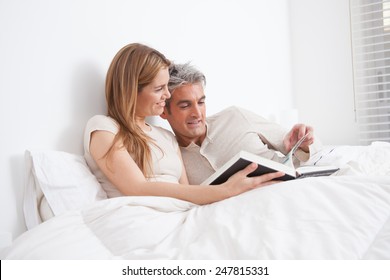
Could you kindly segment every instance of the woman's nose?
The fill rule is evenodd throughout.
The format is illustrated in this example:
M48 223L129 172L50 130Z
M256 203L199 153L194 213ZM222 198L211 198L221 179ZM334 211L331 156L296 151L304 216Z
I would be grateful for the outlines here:
M169 91L167 86L166 89L164 93L167 100L168 99L171 97L171 93Z

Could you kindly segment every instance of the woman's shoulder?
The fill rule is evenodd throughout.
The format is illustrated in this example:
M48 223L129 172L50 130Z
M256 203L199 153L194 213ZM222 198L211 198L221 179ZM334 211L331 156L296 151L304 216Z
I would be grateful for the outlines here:
M160 126L156 125L149 125L153 128L152 129L163 135L167 137L172 138L172 137L175 138L174 133L169 130Z
M119 127L116 121L112 118L108 116L102 115L95 115L89 119L87 123L86 128L87 131L92 132L96 130L104 130L109 131L116 134L118 132L119 128Z
M160 135L157 137L162 137L167 139L171 141L172 141L176 146L177 142L175 135L171 131L160 126L152 125L151 124L152 129L157 133L153 133Z

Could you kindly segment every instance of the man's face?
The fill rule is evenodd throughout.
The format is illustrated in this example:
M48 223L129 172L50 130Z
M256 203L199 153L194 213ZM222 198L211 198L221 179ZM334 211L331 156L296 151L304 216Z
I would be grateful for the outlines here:
M206 115L205 97L202 85L200 84L186 84L174 90L170 100L170 111L166 107L161 117L168 120L175 134L180 145L184 147L188 146L192 142L194 142L200 146L206 135L206 125L205 121Z

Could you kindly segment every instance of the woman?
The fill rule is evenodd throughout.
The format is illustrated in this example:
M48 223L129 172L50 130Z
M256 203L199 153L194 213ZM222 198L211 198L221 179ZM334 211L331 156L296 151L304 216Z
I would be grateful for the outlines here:
M129 44L121 49L114 58L109 68L106 79L106 98L108 109L108 116L96 116L90 119L85 130L84 146L86 159L91 169L107 193L108 197L113 197L126 195L163 196L177 198L199 204L206 204L222 200L260 186L271 184L271 180L284 174L279 172L256 177L246 177L250 173L256 169L256 164L251 164L245 169L235 174L224 184L212 186L189 185L176 139L172 133L164 129L150 125L146 121L146 117L160 115L163 111L166 99L171 98L167 87L169 76L168 68L171 63L161 53L149 47L139 44Z

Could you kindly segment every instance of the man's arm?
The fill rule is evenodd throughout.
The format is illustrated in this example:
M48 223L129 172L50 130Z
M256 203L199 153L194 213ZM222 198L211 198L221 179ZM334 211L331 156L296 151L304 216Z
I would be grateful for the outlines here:
M301 162L305 162L309 160L311 155L315 154L322 146L318 140L314 137L314 130L312 127L302 124L296 124L289 132L279 124L271 122L260 116L252 112L246 110L242 110L242 114L244 114L248 121L252 124L253 128L257 133L261 141L266 145L269 150L264 152L265 157L278 161L283 161L277 154L276 151L286 155L297 142L302 137L307 133L309 134L306 140L294 154L298 160L294 160L294 165L298 166Z

